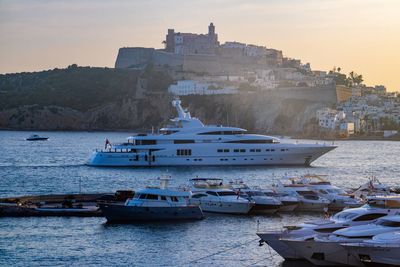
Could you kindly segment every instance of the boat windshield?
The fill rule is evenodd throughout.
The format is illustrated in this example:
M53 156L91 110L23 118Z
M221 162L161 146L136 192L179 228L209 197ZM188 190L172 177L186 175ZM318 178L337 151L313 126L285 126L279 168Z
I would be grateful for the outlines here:
M343 211L341 212L340 212L336 214L331 218L335 220L347 221L351 220L359 215L356 213L354 213Z
M339 188L336 188L332 189L326 189L327 192L335 194L345 194L347 193L343 190Z
M216 193L220 196L236 196L237 194L235 192L231 191L221 191Z
M380 219L375 223L378 225L379 225L387 227L400 227L400 222L394 221L384 219Z
M265 196L267 195L260 191L249 191L245 193L249 196Z

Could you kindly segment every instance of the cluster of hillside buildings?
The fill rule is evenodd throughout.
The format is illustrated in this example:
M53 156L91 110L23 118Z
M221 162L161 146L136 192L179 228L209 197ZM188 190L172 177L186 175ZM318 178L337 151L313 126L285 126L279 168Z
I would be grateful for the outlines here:
M317 111L317 117L319 126L327 131L333 132L337 132L342 135L348 136L354 134L381 134L388 136L396 134L400 127L400 95L396 93L387 93L385 86L365 87L355 87L351 88L338 85L337 92L338 103L334 109L328 108L321 109Z
M334 77L322 71L312 71L309 63L303 65L300 60L283 57L282 51L265 47L233 41L229 41L221 44L218 39L218 35L215 30L215 26L212 22L208 27L208 33L201 34L177 32L173 29L168 29L164 42L164 49L133 47L120 48L115 66L117 68L136 68L141 69L150 64L162 67L168 67L177 83L169 87L169 92L176 95L203 94L234 94L248 90L270 90L291 87L311 87L332 86Z

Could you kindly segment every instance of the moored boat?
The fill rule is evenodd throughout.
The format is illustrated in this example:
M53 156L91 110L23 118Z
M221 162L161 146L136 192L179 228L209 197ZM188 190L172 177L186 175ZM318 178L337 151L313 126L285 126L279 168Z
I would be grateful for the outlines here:
M192 193L189 191L183 191L167 187L167 183L168 179L161 179L161 187L148 187L136 192L133 198L127 199L125 203L117 203L113 202L109 203L105 202L99 203L101 210L109 223L125 223L149 221L169 221L192 220L198 220L204 218L201 208L197 205L189 203Z

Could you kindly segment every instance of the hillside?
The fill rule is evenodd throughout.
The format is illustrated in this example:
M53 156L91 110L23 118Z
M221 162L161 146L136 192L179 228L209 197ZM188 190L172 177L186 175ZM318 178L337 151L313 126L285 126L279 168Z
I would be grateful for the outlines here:
M9 74L0 76L0 129L37 130L129 130L157 128L168 122L171 117L175 116L175 112L170 103L173 97L166 93L168 85L173 82L165 70L154 68L150 66L143 70L95 68L71 66L66 69L58 69L34 73ZM260 92L252 92L235 95L192 96L182 97L183 105L189 108L193 115L211 124L226 124L246 128L252 131L285 134L295 134L302 133L310 125L317 109L323 106L328 106L335 102L335 94L333 88L289 88ZM138 95L138 88L144 92Z

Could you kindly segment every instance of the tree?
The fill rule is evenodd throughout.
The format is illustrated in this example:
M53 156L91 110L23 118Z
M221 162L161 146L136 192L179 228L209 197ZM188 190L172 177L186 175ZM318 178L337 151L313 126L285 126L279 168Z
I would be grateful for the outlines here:
M352 84L350 85L359 85L363 82L363 78L362 75L359 75L353 71L351 71L348 78L350 83Z

